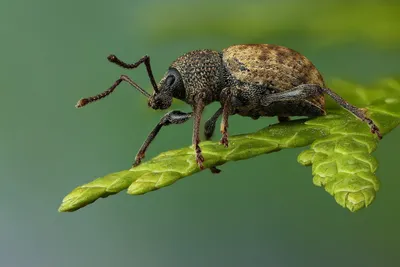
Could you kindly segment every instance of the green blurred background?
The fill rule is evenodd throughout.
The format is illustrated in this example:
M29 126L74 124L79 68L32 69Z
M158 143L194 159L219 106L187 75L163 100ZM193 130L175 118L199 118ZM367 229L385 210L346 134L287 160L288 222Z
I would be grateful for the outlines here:
M184 179L167 188L141 196L132 196L122 193L97 202L74 213L60 214L57 209L63 197L75 187L105 174L128 168L142 142L163 113L149 109L143 96L123 84L110 98L80 110L74 108L77 99L95 94L107 88L124 72L144 87L150 88L144 67L134 71L126 71L107 62L106 56L113 52L125 61L134 62L146 53L151 56L156 79L161 78L170 63L183 52L204 48L219 49L240 43L271 43L285 45L301 52L311 59L325 76L328 83L335 77L364 84L400 74L400 5L398 1L298 1L292 0L270 1L134 1L130 0L100 1L2 0L0 4L1 55L0 66L0 109L1 127L0 178L2 190L0 196L0 266L58 267L69 266L365 266L400 266L400 233L398 156L400 132L396 129L382 140L375 155L380 163L378 172L382 185L375 202L369 207L354 214L336 204L332 197L312 183L311 169L300 166L295 160L301 149L291 149L244 161L224 165L222 174L216 176L206 171ZM148 159L160 152L190 145L192 124L164 128L148 153ZM275 122L276 118L254 120L232 116L230 132L234 134L254 131ZM207 107L206 118L218 108L216 104ZM173 107L186 111L190 108L176 102Z

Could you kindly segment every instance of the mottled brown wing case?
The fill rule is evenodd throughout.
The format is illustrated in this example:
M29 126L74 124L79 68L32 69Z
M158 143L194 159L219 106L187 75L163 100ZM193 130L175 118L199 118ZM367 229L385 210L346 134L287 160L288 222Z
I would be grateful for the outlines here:
M256 44L254 45L238 45L232 46L223 50L223 59L228 69L235 79L246 83L271 86L283 91L291 89L301 84L316 84L324 87L324 81L322 76L312 63L312 62L299 53L291 49L281 46L266 44ZM322 96L317 99L313 98L312 102L323 107L325 102Z

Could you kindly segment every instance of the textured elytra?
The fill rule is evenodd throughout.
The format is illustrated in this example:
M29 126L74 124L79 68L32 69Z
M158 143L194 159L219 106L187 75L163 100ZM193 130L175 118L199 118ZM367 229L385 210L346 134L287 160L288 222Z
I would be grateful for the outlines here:
M317 84L324 88L324 82L322 76L310 60L299 53L289 48L277 45L263 44L258 44L254 45L240 45L232 46L223 50L223 59L227 64L231 73L239 80L248 83L269 84L282 90L288 90L301 84Z
M289 90L301 84L315 84L323 87L325 86L323 78L320 73L309 59L294 50L282 46L267 44L256 44L252 45L238 45L232 46L223 50L223 60L227 67L229 73L236 79L244 83L265 86L282 91ZM324 109L324 97L322 96L310 98L310 101L316 104L322 109Z

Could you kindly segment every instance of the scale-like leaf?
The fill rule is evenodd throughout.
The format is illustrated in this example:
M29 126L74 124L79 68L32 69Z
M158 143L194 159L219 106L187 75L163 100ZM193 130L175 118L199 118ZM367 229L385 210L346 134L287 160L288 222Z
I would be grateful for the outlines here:
M333 196L339 204L353 211L369 205L374 200L376 192L379 188L379 182L375 174L377 162L370 154L376 149L378 142L377 136L371 134L367 125L356 118L345 110L333 107L327 111L328 115L307 120L296 120L273 125L254 133L235 136L230 137L229 147L225 148L217 142L206 141L201 143L203 154L206 159L205 167L222 165L227 162L246 159L286 148L300 147L312 144L311 148L301 153L298 160L302 165L313 165L314 184L322 186ZM91 203L101 197L106 197L128 188L128 194L143 194L170 185L179 179L197 173L199 169L195 161L194 152L191 147L165 152L135 168L107 175L75 189L65 197L58 211L74 211ZM366 89L342 82L336 83L337 92L345 96L350 100L355 99L358 105L371 104L366 109L371 117L378 125L382 134L387 134L400 123L400 86L397 80L387 80L372 89ZM377 94L382 98L377 101L372 101Z

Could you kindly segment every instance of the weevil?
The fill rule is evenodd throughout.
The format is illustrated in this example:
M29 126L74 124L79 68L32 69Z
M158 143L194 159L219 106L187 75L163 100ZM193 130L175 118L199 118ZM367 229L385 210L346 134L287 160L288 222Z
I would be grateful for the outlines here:
M204 134L207 140L211 138L214 132L217 119L222 115L221 126L220 130L222 135L220 142L223 146L228 146L228 117L237 114L255 119L265 116L277 116L280 122L289 120L291 116L301 116L312 117L326 115L324 94L328 95L341 106L369 125L371 132L382 138L379 129L373 121L367 117L363 109L358 108L352 105L326 86L321 74L309 59L294 50L282 46L266 44L231 45L221 52L207 49L191 51L177 58L170 66L161 80L157 85L152 72L149 56L145 56L133 64L127 64L113 55L108 56L109 61L127 69L135 69L144 62L151 83L154 90L153 95L147 92L126 75L122 75L109 89L95 96L79 100L76 107L81 107L105 97L112 93L119 84L124 81L130 84L148 98L148 106L154 109L168 109L171 105L174 97L188 103L192 108L192 112L172 111L165 114L148 136L136 156L133 167L139 165L144 157L147 149L162 127L167 125L184 123L193 117L194 121L192 140L196 161L200 169L204 169L204 159L199 145L200 141L200 124L204 107L217 100L222 105L205 124ZM211 172L218 173L219 169L210 166Z

